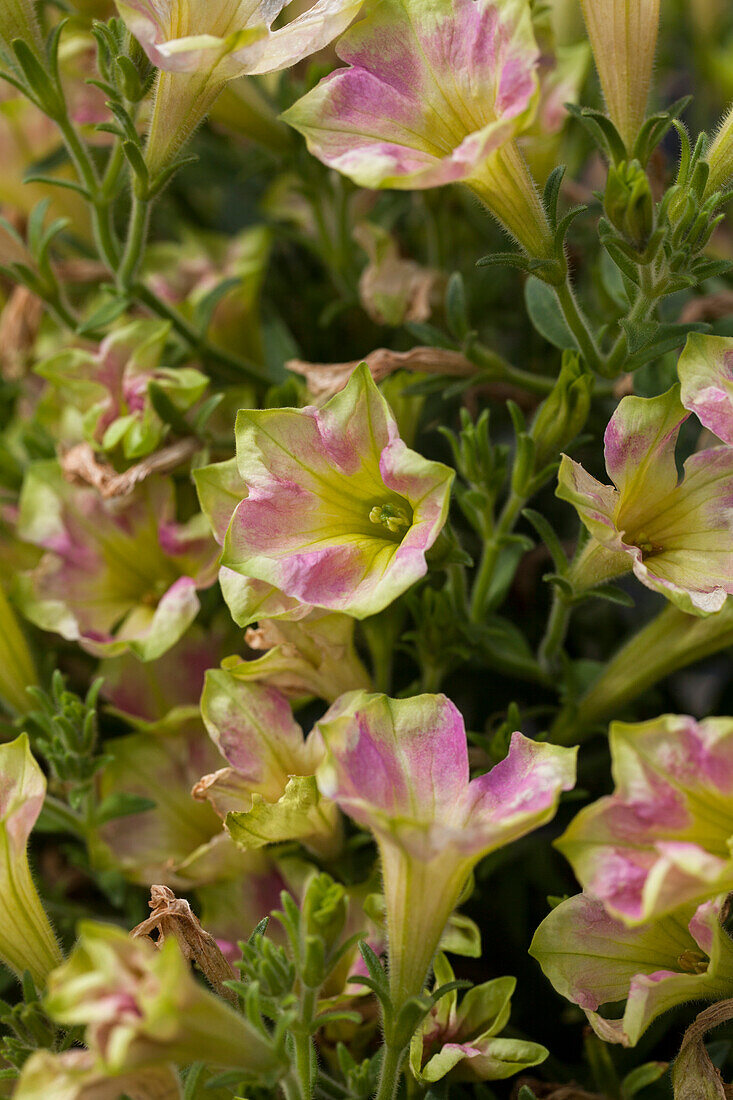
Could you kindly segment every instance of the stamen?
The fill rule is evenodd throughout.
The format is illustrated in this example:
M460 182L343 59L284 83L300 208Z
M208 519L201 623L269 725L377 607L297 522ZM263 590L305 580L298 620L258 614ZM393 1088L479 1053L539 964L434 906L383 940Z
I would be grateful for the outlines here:
M405 509L398 505L388 504L380 504L373 506L369 514L369 521L376 525L382 525L388 529L391 534L400 534L411 526L411 520Z

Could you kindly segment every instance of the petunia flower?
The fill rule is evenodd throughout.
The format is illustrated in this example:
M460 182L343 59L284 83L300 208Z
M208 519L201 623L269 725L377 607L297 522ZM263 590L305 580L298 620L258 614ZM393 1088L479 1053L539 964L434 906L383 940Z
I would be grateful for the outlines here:
M335 51L350 66L332 73L284 114L284 119L305 136L310 152L363 187L408 189L427 188L459 181L467 184L511 233L533 256L551 255L552 238L536 187L514 139L531 123L538 102L537 53L529 5L523 0L453 0L432 4L422 0L381 0L340 39Z
M701 904L684 906L646 924L630 928L610 915L599 900L582 893L560 903L540 924L529 950L559 994L583 1008L594 1031L605 1041L633 1047L654 1020L673 1007L690 1001L727 999L733 995L733 942L721 926L724 896ZM603 1005L625 1001L622 1018L610 1018L598 1012Z
M226 670L209 670L200 706L210 736L229 766L203 777L194 787L195 798L208 800L220 816L225 819L228 831L238 845L247 850L275 842L298 840L320 855L331 855L341 847L341 826L336 806L320 795L314 775L324 753L321 736L316 729L306 738L294 718L288 700L273 687L239 680Z
M203 394L208 384L206 376L192 367L173 369L159 365L170 331L168 322L135 321L114 331L102 341L96 350L72 348L60 352L38 364L36 371L55 385L61 393L72 397L81 411L83 428L87 439L99 449L107 451L120 450L125 460L132 460L147 455L160 445L168 429L157 413L151 397L151 385L155 386L181 414L193 406Z
M431 1010L414 1036L410 1048L410 1064L413 1074L421 1084L427 1086L448 1076L451 1081L473 1081L504 1080L541 1063L548 1057L548 1051L543 1046L526 1040L505 1038L500 1035L508 1022L516 979L512 977L501 977L473 987L459 1000L455 989L444 995ZM455 980L455 974L444 955L438 954L435 961L435 988Z
M74 1049L57 1054L45 1049L34 1052L24 1065L13 1094L15 1100L46 1100L49 1096L57 1100L118 1100L122 1094L132 1100L180 1100L180 1080L174 1067L151 1067L111 1077L95 1066L93 1053L85 1050Z
M33 882L27 856L28 839L43 806L46 788L45 777L30 751L27 734L23 734L15 740L0 746L0 838L2 842L0 860L0 961L19 977L27 970L38 987L43 987L50 971L61 961L60 949Z
M81 923L79 940L68 960L51 974L44 1006L51 1017L64 1025L86 1027L85 1041L96 1056L98 1065L111 1074L178 1061L187 1063L201 1059L211 1065L235 1068L274 1084L283 1071L279 1054L265 1035L219 997L205 990L193 977L175 939L169 938L159 950L146 938L133 939L117 927L88 921Z
M612 915L631 925L657 918L683 904L702 901L733 888L733 858L730 853L733 834L733 719L712 718L699 722L688 716L667 715L639 724L613 723L609 734L615 784L614 793L581 810L557 844L571 864L585 891L602 901Z
M365 363L355 371L347 387L321 408L239 411L236 427L237 465L227 462L195 471L201 504L219 541L224 528L221 583L223 592L235 621L243 626L255 620L309 612L315 606L343 612L360 619L381 611L427 572L426 555L446 521L453 471L408 449L399 436L394 416L374 383Z
M172 483L151 477L124 501L104 501L93 489L73 487L63 479L57 462L38 462L28 472L21 495L18 532L23 539L47 551L36 568L18 579L18 603L25 616L43 629L56 632L96 656L116 656L129 649L143 660L154 660L177 642L200 609L196 589L209 586L215 577L215 546L204 529L203 517L195 516L185 524L176 523Z
M645 118L652 77L660 14L660 0L580 0L608 111L630 153Z
M148 145L147 161L153 171L165 166L207 113L228 80L244 75L284 70L325 46L348 26L360 7L362 0L319 0L301 14L276 30L270 29L289 0L265 3L257 0L116 0L118 11L154 65L162 71L159 77Z
M685 347L678 361L678 374L681 385L681 401L685 408L696 415L702 424L728 445L733 444L733 338L693 333L688 336Z
M642 583L666 597L684 611L702 616L720 610L733 588L733 545L730 501L733 493L733 448L720 446L696 453L685 461L683 478L679 480L674 451L679 430L688 414L680 402L678 385L661 396L652 398L623 397L605 432L605 464L614 486L603 485L567 456L562 457L558 480L557 496L573 504L592 537L575 563L569 577L581 589L631 570Z
M552 819L561 793L573 787L575 776L575 751L532 742L515 732L508 756L488 773L470 782L466 736L462 716L444 695L426 695L400 700L359 692L346 695L333 705L316 727L325 741L327 754L317 773L320 792L376 837L381 856L388 931L391 989L396 1004L421 991L444 929L473 867L485 856Z

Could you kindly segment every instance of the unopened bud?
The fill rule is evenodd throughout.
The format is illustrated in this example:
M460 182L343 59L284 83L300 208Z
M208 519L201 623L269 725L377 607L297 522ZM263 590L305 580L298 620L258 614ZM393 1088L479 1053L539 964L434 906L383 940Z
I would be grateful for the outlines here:
M539 471L560 454L583 429L590 410L593 378L575 351L565 351L560 373L553 389L538 410L530 431L534 443L535 471Z
M604 203L605 212L610 222L631 244L640 249L646 244L653 230L654 222L654 204L649 181L646 174L638 161L633 160L609 167Z

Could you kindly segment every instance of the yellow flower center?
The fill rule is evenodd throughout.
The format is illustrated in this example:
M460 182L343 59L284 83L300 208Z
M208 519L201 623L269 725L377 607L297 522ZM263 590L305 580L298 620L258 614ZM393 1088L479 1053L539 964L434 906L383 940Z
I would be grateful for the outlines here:
M372 524L384 526L392 535L402 535L411 525L412 521L406 509L396 504L387 503L374 505L369 512L369 519Z
M644 532L640 532L630 540L631 544L636 546L641 550L643 561L652 556L663 552L664 547L653 542L649 536Z

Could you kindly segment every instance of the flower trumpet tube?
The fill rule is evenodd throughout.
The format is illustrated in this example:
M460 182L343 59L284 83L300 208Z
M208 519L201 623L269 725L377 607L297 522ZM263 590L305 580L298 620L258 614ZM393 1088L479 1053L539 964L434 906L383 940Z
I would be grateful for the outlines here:
M32 701L25 689L29 686L37 685L38 679L32 655L14 612L1 586L0 589L0 703L13 713L22 714L32 709Z
M257 1077L262 1082L277 1081L282 1071L280 1056L267 1036L219 997L201 987L193 977L175 939L169 937L159 950L148 939L133 939L116 927L88 922L81 924L79 941L67 962L51 974L44 1006L50 1015L64 1025L86 1027L86 1042L108 1074L114 1074L178 1060L185 1063L202 1060L208 1064L234 1068Z
M733 601L728 600L720 611L703 618L685 613L670 604L626 643L603 669L598 678L576 704L563 711L552 728L550 738L556 744L578 743L592 733L596 724L616 713L625 704L637 698L665 677L700 660L733 646Z
M733 447L715 447L692 455L684 464L684 477L679 483L674 451L680 427L689 414L681 403L678 385L662 395L651 399L629 397L623 398L607 427L604 439L606 466L614 486L604 485L588 474L580 465L564 455L559 470L557 496L573 504L592 537L572 566L568 578L581 590L631 570L644 585L663 595L683 611L703 616L720 611L733 588L733 554L729 501L733 486Z
M210 109L227 82L239 76L283 70L322 48L347 27L360 8L362 0L321 0L277 30L270 29L288 0L265 3L253 0L117 0L118 11L159 72L146 155L151 175L166 167Z
M4 52L11 58L13 57L12 42L16 39L21 39L41 53L43 46L42 39L33 0L0 0L0 44Z
M375 836L381 855L388 934L390 985L396 1007L422 990L444 929L473 867L486 855L549 821L554 815L561 792L574 787L575 759L573 751L533 742L515 732L508 757L487 774L470 782L465 728L460 713L445 696L426 695L400 700L358 692L343 696L317 724L328 753L317 774L320 791Z
M608 111L630 154L645 117L651 83L660 17L660 0L580 0Z
M520 0L445 0L436 4L420 0L382 0L337 43L338 56L350 66L332 73L284 114L283 118L303 134L313 155L366 188L424 189L458 181L466 183L529 253L542 258L552 256L552 235L533 179L515 140L531 123L540 97L537 70L539 56L528 5Z
M42 989L49 974L61 961L60 949L33 882L26 852L28 838L42 808L46 789L45 777L30 751L27 735L23 734L13 742L0 746L0 833L2 840L0 859L0 908L2 919L0 923L0 960L20 977L28 970L36 985Z

